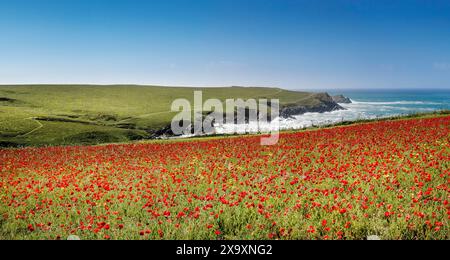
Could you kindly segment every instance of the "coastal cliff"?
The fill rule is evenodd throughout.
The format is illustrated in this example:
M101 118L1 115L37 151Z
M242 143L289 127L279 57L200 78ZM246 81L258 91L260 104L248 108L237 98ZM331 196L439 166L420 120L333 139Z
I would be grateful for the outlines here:
M328 93L317 93L312 95L310 98L311 99L307 104L298 103L290 104L283 106L280 111L280 116L284 118L288 118L297 115L299 115L310 112L314 112L321 113L334 111L339 110L346 110L336 102L333 99Z
M349 104L352 103L351 99L347 97L346 97L343 95L334 95L336 96L332 96L333 101L337 103L345 104Z

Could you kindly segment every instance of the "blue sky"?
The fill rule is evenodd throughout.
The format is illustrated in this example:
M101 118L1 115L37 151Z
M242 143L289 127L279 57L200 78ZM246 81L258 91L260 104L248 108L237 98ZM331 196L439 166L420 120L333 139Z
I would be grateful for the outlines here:
M100 84L119 83L208 86L242 85L273 86L294 89L359 88L450 88L450 1L359 1L355 0L327 1L263 0L152 0L0 0L0 84L29 83L95 83Z

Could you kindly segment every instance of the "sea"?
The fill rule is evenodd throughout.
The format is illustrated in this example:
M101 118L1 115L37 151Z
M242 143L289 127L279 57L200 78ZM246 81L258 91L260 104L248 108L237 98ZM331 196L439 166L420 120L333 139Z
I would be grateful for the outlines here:
M341 110L322 113L307 113L300 115L296 115L290 118L277 118L273 122L264 124L253 123L237 125L233 124L215 126L216 134L227 134L235 132L263 132L272 131L278 129L284 130L289 129L300 129L315 126L333 125L345 121L352 121L364 119L372 119L389 117L444 110L450 110L450 89L441 89L437 90L427 89L405 90L394 89L384 90L377 90L373 89L369 90L361 90L335 89L331 90L320 90L320 92L326 92L332 95L342 94L352 100L352 104L339 104L346 110Z

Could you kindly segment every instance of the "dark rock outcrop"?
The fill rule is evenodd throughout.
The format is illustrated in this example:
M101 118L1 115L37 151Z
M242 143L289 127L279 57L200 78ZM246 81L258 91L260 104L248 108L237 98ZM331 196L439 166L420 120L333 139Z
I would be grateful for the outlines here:
M319 102L315 104L307 105L289 105L282 107L280 112L280 116L284 118L288 118L297 115L299 115L310 112L319 112L317 113L329 112L339 110L346 110L336 102L335 102L331 96L327 93L317 93L316 97Z
M348 104L352 103L353 102L349 99L351 98L346 97L343 95L335 95L337 96L332 96L333 101L337 103Z
M167 125L167 126L162 128L155 131L151 129L150 129L147 131L150 136L149 140L150 139L155 139L164 137L168 137L175 136L173 132L172 133L171 125Z

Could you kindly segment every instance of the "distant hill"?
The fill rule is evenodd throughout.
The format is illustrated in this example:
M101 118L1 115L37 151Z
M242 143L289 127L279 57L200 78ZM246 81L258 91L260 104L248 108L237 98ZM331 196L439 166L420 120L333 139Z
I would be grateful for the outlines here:
M291 91L277 88L243 87L199 88L123 85L18 85L16 86L0 86L0 146L57 145L90 144L117 142L153 138L157 132L168 126L175 113L169 110L174 99L181 98L189 99L193 105L193 91L198 90L203 91L203 99L214 98L221 100L229 98L240 98L244 99L255 98L280 99L281 113L285 117L306 112L322 112L342 109L328 94Z

